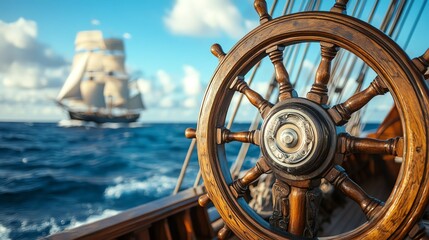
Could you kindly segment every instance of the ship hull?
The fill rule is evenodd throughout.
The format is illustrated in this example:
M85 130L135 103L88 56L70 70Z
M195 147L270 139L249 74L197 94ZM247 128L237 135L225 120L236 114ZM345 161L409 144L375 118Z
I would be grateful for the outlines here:
M115 115L99 113L79 112L68 111L69 113L70 119L75 120L77 120L93 122L101 124L102 123L127 123L136 122L140 115L139 113L132 113L120 115Z

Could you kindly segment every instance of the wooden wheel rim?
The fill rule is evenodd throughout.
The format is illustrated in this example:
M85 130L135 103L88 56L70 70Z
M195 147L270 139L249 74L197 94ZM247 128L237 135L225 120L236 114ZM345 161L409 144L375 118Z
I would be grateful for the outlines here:
M228 187L232 182L225 160L224 145L216 145L216 128L224 125L227 110L234 92L228 88L234 78L249 71L254 64L266 56L265 50L274 45L289 45L301 42L316 41L330 42L353 53L364 61L384 80L391 93L400 115L404 132L404 159L399 176L392 192L383 209L373 219L350 232L339 235L331 238L340 239L404 238L422 214L428 201L427 197L428 193L427 144L428 122L427 99L428 91L421 76L416 70L411 61L399 46L378 30L366 23L341 14L308 12L284 16L261 25L240 40L221 62L215 72L206 92L199 117L197 132L198 154L204 182L208 192L220 214L237 236L242 239L272 239L287 238L291 236L273 229L247 206L243 199L235 199Z

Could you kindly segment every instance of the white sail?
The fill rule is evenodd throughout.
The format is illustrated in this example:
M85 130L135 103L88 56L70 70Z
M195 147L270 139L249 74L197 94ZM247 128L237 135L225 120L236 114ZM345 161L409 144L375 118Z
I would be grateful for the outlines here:
M104 95L108 100L108 104L112 107L116 107L123 106L127 103L128 99L128 81L124 80L121 80L111 76L106 76L105 86L104 91Z
M95 107L102 108L106 106L104 96L103 97L104 84L91 80L85 80L87 81L82 81L81 84L80 88L83 100L86 104L86 105Z
M100 51L95 51L97 52L92 52L87 64L86 71L89 72L103 72L104 70L104 65L103 63L105 56L104 52Z
M111 39L106 39L104 40L106 48L106 49L117 52L115 51L122 52L123 54L124 48L123 40L122 39L110 38Z
M103 59L104 71L108 73L113 72L113 73L117 72L121 73L125 73L124 60L124 56L118 55L106 55Z
M83 32L79 32L76 38L75 43L75 47L76 51L87 50L106 49L106 46L101 31L81 31Z
M75 66L74 64L71 72L57 97L57 100L60 101L66 98L69 98L80 99L81 97L80 91L79 84L85 71L87 62L90 55L90 52L86 52L80 57L78 63L77 61Z
M142 100L141 93L139 93L130 98L127 105L128 109L136 110L140 110L145 109L145 108L144 104Z

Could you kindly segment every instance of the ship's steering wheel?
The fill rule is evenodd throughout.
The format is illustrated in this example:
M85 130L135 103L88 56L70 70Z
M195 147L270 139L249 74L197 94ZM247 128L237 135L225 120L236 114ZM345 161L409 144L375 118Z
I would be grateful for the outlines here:
M311 218L312 214L317 211L317 204L311 203L318 195L316 190L322 178L326 180L359 205L368 219L366 223L349 232L329 237L333 239L401 239L423 233L416 226L428 203L429 189L428 147L429 125L428 99L429 93L423 77L415 63L427 63L423 57L413 62L396 43L380 31L369 24L345 15L345 1L338 1L330 12L304 12L272 19L267 12L265 1L256 0L255 6L262 23L243 38L226 54L215 44L213 51L220 61L206 92L199 117L196 133L199 161L205 186L209 197L228 227L241 239L284 239L299 237L314 237L315 230ZM357 184L351 180L341 166L341 156L352 152L381 153L402 157L403 162L393 190L385 203L370 196ZM350 136L336 130L349 120L352 114L362 108L375 96L389 91L400 114L404 135L384 141ZM340 47L347 50L365 62L377 75L368 88L354 95L341 104L330 107L326 105L331 62ZM312 88L306 96L297 96L289 80L288 74L283 64L282 48L304 42L321 42L321 59ZM235 91L242 92L260 112L263 120L260 130L245 132L233 132L225 128L226 115ZM251 209L242 196L249 185L263 173L272 173L277 178L272 190L273 198L278 199L270 222L263 219ZM244 77L255 64L265 57L269 58L274 66L279 92L278 102L274 105L248 86ZM261 149L261 159L242 177L234 181L227 165L225 146L230 141L251 142Z

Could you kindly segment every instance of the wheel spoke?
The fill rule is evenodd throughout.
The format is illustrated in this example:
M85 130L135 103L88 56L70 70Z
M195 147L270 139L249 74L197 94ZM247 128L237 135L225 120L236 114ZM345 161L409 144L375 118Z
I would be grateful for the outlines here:
M332 7L330 11L340 13L346 14L346 7L349 0L336 0L336 2L333 7Z
M275 71L276 79L279 85L279 101L294 97L297 97L297 94L290 82L289 75L283 63L283 53L284 47L279 46L275 46L267 50L267 52L274 66Z
M197 138L196 137L196 130L193 128L187 128L185 131L185 137L189 139Z
M289 210L290 218L288 226L288 231L295 235L302 236L304 232L306 220L306 195L307 189L295 187L292 185L291 190L289 197Z
M216 43L212 45L210 49L211 53L221 61L225 56L226 55L222 48L219 44Z
M412 61L419 71L420 73L424 74L428 71L429 65L429 49L427 49L424 54L419 57L413 59ZM425 77L426 79L426 74Z
M233 89L242 93L247 97L250 103L256 107L259 111L263 119L264 118L265 118L271 108L272 108L273 104L272 104L261 96L260 94L250 88L246 82L244 81L244 77L240 76L238 76L232 83L229 89Z
M262 174L267 173L269 173L271 170L267 163L266 162L265 158L261 156L258 160L254 167L253 167L246 172L243 177L234 181L230 188L236 198L243 196L247 189L250 184L259 178Z
M417 222L408 234L408 238L406 239L417 240L429 239L429 236L427 232L426 233L426 228L423 222L422 221L418 221L420 222Z
M343 103L333 106L328 112L333 120L337 125L343 125L350 119L352 114L360 109L364 106L374 97L378 95L382 95L389 91L381 79L377 76L371 83L369 87L362 91L352 96Z
M225 224L224 225L218 232L217 236L219 240L223 240L228 238L231 233L231 231L229 227Z
M360 138L351 136L348 134L340 134L338 138L338 148L339 152L343 154L352 153L357 153L380 154L387 154L402 157L403 153L403 146L404 142L402 137L391 138L386 140L375 139L371 138Z
M237 141L245 143L251 143L259 146L260 132L259 130L246 131L236 132L232 132L229 130L225 128L218 128L217 131L217 143L220 144L227 143L233 141Z
M324 42L321 42L321 54L322 58L317 70L315 78L315 82L312 86L311 90L308 92L307 97L310 100L315 102L319 104L327 104L328 100L328 90L327 85L329 81L331 74L330 75L331 67L331 63L334 58L338 52L339 48L333 44Z
M354 201L359 204L360 207L368 219L370 219L381 209L384 204L383 202L377 199L370 196L357 184L352 180L348 176L343 168L337 165L330 170L325 176L326 181L327 180L337 188L341 190L344 194Z
M260 23L263 23L268 21L271 20L271 16L269 14L267 10L267 4L265 0L255 0L254 3L254 7L258 14L260 18Z
M206 207L210 202L211 204L211 200L208 194L203 194L205 195L201 195L198 200L198 202L201 207Z

